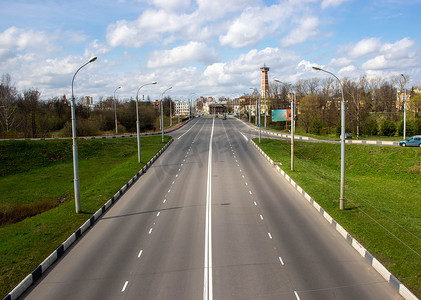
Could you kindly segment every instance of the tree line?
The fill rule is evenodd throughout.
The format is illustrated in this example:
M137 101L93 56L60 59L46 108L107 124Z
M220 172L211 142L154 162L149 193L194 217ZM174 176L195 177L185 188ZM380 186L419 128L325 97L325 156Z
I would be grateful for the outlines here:
M346 131L354 134L358 137L362 135L368 136L379 135L386 136L403 135L403 103L397 102L397 98L404 89L401 78L397 77L390 80L379 78L370 79L363 77L355 80L347 79L342 80L344 97L346 104ZM286 82L274 83L270 85L268 102L270 106L268 110L290 108L291 98L290 94L294 92L298 109L297 124L303 132L320 135L335 133L339 136L340 128L340 106L342 98L341 86L332 78L321 79L317 78L297 80L294 85ZM421 95L416 93L416 87L407 91L408 96L406 116L406 136L421 134Z
M398 94L403 90L403 83L400 77L389 80L382 78L370 79L364 77L357 79L343 79L342 82L346 104L346 131L358 137L375 135L390 136L403 135L403 105L397 103ZM13 83L9 74L4 74L1 79L0 88L0 137L30 137L71 136L71 122L70 101L57 96L47 100L40 100L40 92L36 89L30 89L19 92ZM320 135L327 134L340 134L340 104L342 97L341 87L332 77L323 79L317 78L299 80L294 84L283 82L270 84L269 95L267 99L268 113L273 109L290 109L291 93L295 94L298 111L296 126L303 132ZM81 99L76 100L77 136L94 135L115 131L114 97L100 97L98 104L93 107L82 105ZM421 95L416 93L415 86L408 91L406 136L421 134ZM136 100L131 98L127 101L117 103L118 132L136 132ZM140 123L141 131L151 131L159 129L160 111L148 97L146 101L139 101ZM164 124L169 124L170 106L174 117L174 103L168 95L164 100ZM279 123L272 122L268 116L268 126L279 128ZM253 93L253 98L257 98L259 93L256 89Z
M18 91L13 83L9 74L4 74L1 79L0 88L0 136L4 138L25 137L71 136L71 110L70 101L63 97L56 97L46 100L40 100L41 93L36 89L29 89L22 92ZM76 113L76 127L78 136L97 135L109 131L115 131L115 119L114 98L110 96L105 98L100 97L99 102L94 106L82 105L82 99L76 99L75 109ZM136 132L136 99L130 99L129 101L117 102L118 133ZM160 112L148 96L146 101L139 101L139 119L141 132L159 129ZM164 126L169 123L170 105L174 113L174 106L171 99L168 95L163 101L164 111Z

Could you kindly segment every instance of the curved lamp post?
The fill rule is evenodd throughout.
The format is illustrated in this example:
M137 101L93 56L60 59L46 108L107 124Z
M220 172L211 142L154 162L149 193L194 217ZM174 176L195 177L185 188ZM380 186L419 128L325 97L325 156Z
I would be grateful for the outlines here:
M339 83L341 87L342 100L341 103L341 138L340 136L341 144L341 176L340 183L340 200L339 198L340 206L340 210L343 210L345 205L344 192L345 170L345 109L344 92L342 83L338 78L337 76L330 72L325 70L318 67L311 67L315 70L324 72L329 74L333 76Z
M164 118L163 111L163 96L165 92L173 88L171 87L168 88L162 92L161 97L161 123L162 137L162 141L164 144L164 121L163 116Z
M116 136L118 133L118 129L117 125L118 127L117 116L116 100L115 95L116 91L121 88L121 86L117 88L116 88L114 92L114 98L115 114L115 122Z
M136 115L137 119L136 123L137 131L137 137L138 155L138 161L140 164L141 160L141 150L140 133L140 129L139 112L138 95L141 88L148 85L157 84L157 83L155 80L154 82L148 83L141 86L139 88L137 91L136 98Z
M189 97L189 101L188 99L189 103L189 119L193 118L192 117L193 108L192 107L192 101L191 96L196 94L198 93L194 92L190 94Z
M75 207L76 213L80 213L81 209L80 190L79 174L78 163L78 153L76 135L76 126L75 109L74 86L74 80L77 73L84 67L88 64L98 59L95 55L94 57L90 58L88 62L79 67L73 76L72 81L72 88L71 109L72 131L73 164L74 174L74 185L75 203Z

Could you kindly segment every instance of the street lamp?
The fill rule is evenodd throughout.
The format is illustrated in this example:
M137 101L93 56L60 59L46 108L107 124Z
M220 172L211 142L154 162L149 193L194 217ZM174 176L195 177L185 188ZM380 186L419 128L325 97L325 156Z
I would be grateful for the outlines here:
M115 94L117 90L121 88L121 86L117 88L116 88L114 92L114 98L115 114L115 122L116 136L118 133L118 129L117 124L118 126L117 118L117 114L116 101Z
M345 170L345 105L344 94L343 85L341 81L339 80L337 76L330 72L325 70L318 67L311 67L315 70L324 72L329 74L333 76L339 83L341 87L342 100L341 103L341 138L340 136L341 142L341 160L340 191L340 210L343 210L344 208L345 201L344 196L344 192Z
M250 99L249 106L249 123L251 123L251 109L252 103L251 105L251 101ZM254 88L250 87L249 89L253 90L254 93Z
M139 112L138 95L141 88L148 85L157 84L157 83L155 80L154 82L148 83L141 86L139 88L137 91L136 98L136 115L137 119L136 123L137 131L137 137L138 155L138 161L140 164L141 160L141 150L140 133L140 129Z
M162 138L162 143L164 143L164 121L163 116L164 118L163 111L163 96L165 92L173 88L171 87L168 88L162 92L161 99L161 122Z
M404 112L403 129L403 140L407 139L406 138L406 90L405 88L404 101ZM404 89L407 81L405 76L403 75L405 74L401 74L402 78L403 76L404 82L401 88L402 89ZM402 91L401 92L402 94Z
M192 107L192 101L191 96L196 95L194 94L198 94L195 92L193 94L192 92L189 96L189 115L190 113L189 118L190 120L192 117L193 108Z
M88 64L97 60L97 56L93 56L89 61L84 64L80 67L77 70L73 76L72 81L72 88L71 109L72 131L72 138L73 158L74 180L75 207L76 213L80 213L81 209L80 190L79 174L78 163L78 153L76 135L76 126L75 109L74 86L74 80L77 73L84 67Z
M295 116L295 93L290 93L292 94L289 94L291 98L291 171L295 170L294 169L294 140L295 122L294 118ZM277 79L274 79L275 82L281 83L281 81Z

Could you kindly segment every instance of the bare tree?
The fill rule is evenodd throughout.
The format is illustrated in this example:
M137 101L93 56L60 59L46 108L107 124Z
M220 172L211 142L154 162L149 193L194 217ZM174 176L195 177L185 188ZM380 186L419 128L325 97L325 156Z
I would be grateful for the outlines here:
M17 102L16 104L17 98L17 92L15 87L11 83L11 78L9 74L4 74L1 81L0 88L0 120L1 128L3 132L8 132L13 129L16 122Z

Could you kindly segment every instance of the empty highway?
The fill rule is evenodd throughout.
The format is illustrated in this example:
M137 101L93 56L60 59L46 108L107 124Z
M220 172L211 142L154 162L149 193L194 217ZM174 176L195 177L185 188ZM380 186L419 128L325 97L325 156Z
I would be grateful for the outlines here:
M86 234L21 297L25 299L222 299L401 299L396 291L312 208L250 144L249 140L254 132L235 118L197 118L172 134L174 142L154 164Z

